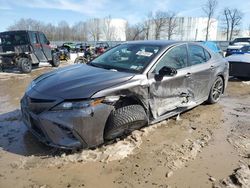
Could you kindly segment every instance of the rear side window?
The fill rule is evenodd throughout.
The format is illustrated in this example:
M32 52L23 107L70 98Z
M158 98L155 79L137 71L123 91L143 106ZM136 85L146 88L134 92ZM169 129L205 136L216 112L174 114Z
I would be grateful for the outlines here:
M187 66L187 62L188 56L186 45L179 45L181 46L174 47L168 51L158 63L156 66L155 71L157 74L161 68L165 66L177 69L185 68Z
M204 48L200 46L191 44L190 46L189 44L189 51L190 59L190 63L191 67L193 65L201 64L207 62L211 57L209 53Z
M27 35L25 32L8 32L10 33L5 33L1 34L0 39L1 37L1 41L0 44L3 45L24 45L28 44L28 40Z

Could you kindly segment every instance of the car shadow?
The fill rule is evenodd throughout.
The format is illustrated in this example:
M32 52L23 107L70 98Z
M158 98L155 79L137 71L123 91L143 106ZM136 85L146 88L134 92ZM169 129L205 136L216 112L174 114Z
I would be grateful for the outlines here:
M28 130L22 121L21 114L21 110L17 109L3 114L0 114L0 148L5 151L20 155L27 156L32 156L30 155L39 156L55 156L60 155L65 152L65 151L47 146L39 142Z
M228 81L231 82L239 82L246 81L250 81L250 78L244 78L234 77L230 77Z
M11 66L6 66L2 67L1 72L8 73L21 74L25 74L23 73L22 73L18 67L13 65ZM40 63L38 67L38 65L33 65L32 67L32 71L37 70L39 70L45 67L50 67L52 68L51 64L47 63Z

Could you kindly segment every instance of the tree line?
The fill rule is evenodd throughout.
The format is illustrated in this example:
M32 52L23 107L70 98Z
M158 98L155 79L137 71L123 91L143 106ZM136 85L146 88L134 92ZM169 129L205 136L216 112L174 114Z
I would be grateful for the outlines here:
M100 23L100 19L95 18L85 21L81 21L71 26L65 21L62 21L55 25L48 23L47 24L33 19L21 19L12 25L8 27L8 30L17 30L21 29L28 30L37 30L42 31L48 36L49 40L56 41L87 41L91 40L95 41L99 41L102 34L106 40L115 40L115 34L114 29L111 24L111 19L113 19L109 16L101 20L105 20ZM176 28L178 27L177 18L178 13L171 11L157 11L154 13L149 13L146 18L142 21L136 24L131 24L127 23L126 28L126 40L148 40L150 32L153 32L153 39L160 39L162 31L166 34L166 39L171 40L176 33ZM219 13L219 29L222 30L225 37L227 41L231 41L234 36L239 34L242 20L243 14L239 9L226 7ZM213 23L216 16L216 12L218 5L218 0L207 0L205 4L202 5L202 9L204 14L203 16L207 17L207 22L205 31L205 40L209 40L209 35L211 28L212 23ZM250 33L250 26L249 28L249 35Z

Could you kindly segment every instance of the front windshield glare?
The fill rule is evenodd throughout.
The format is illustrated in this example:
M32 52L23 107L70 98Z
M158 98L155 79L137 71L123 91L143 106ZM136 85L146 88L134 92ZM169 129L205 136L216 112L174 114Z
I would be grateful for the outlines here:
M117 46L98 57L91 62L90 61L90 65L107 69L126 72L141 73L147 66L152 60L160 50L160 46L155 45L139 44L123 44L118 46Z

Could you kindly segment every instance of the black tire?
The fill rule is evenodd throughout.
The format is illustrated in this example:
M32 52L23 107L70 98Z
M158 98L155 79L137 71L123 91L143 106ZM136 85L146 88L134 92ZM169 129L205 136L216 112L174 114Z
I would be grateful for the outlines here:
M26 73L30 73L32 69L32 63L30 59L29 58L21 57L23 58L19 58L17 62L19 68L21 72Z
M211 88L207 102L210 104L213 104L218 102L220 98L223 93L224 87L224 82L222 78L223 77L218 76L213 84Z
M60 64L60 60L59 55L55 53L55 54L52 55L52 59L51 64L53 67L58 67Z
M107 121L107 122L104 133L104 139L107 140L111 140L120 137L129 133L133 131L134 130L139 129L147 124L147 116L144 109L141 105L128 105L130 106L125 106L115 110L116 111L111 112L111 113Z
M84 58L82 57L77 57L74 62L74 64L80 64L85 63Z

